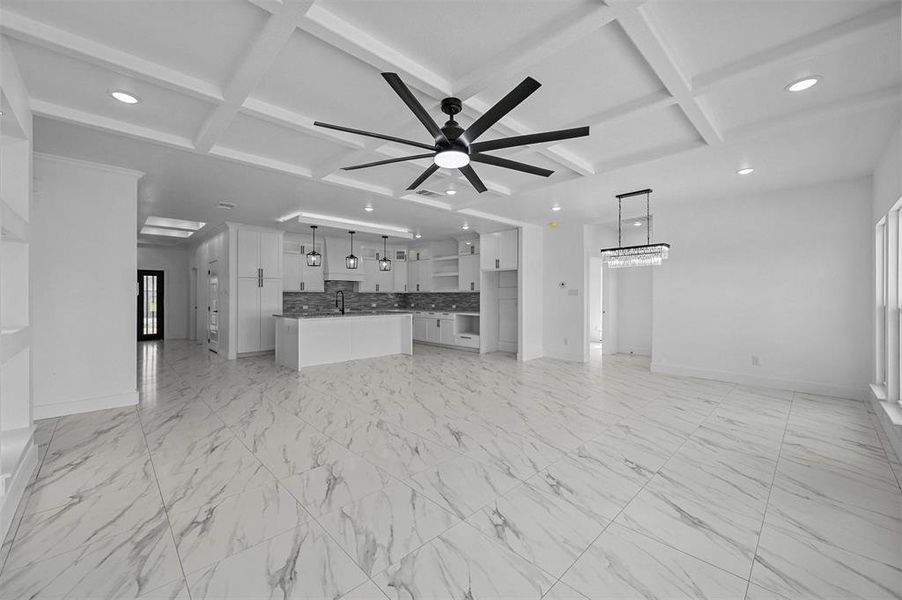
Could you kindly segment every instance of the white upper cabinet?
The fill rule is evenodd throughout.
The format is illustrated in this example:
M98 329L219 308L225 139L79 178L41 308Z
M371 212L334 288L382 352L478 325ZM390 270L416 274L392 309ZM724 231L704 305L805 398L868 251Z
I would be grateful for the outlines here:
M459 290L468 292L475 291L479 291L480 270L479 265L479 255L461 255L459 258L459 274L458 278Z
M396 257L392 263L393 285L393 291L397 293L404 293L409 291L408 264L406 261L400 260Z
M480 266L482 270L518 270L519 239L517 228L494 233L480 235Z
M240 227L237 230L237 274L238 278L245 277L282 278L282 232L270 232Z

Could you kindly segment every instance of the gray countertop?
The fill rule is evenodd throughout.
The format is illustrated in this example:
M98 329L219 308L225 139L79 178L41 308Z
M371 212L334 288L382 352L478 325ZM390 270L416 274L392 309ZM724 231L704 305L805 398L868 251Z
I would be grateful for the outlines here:
M294 313L274 314L273 316L278 318L299 319L339 318L378 316L412 314L412 311L404 310L377 310L371 311L357 310L355 311L348 311L344 314L337 312L318 312L314 311L306 312Z

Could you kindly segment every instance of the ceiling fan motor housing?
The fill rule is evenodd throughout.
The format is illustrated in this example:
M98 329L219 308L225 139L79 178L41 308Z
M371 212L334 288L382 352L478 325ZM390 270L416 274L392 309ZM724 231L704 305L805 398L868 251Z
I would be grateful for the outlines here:
M443 99L441 103L441 110L451 118L446 122L445 126L441 128L442 132L449 141L453 141L458 139L462 135L464 131L454 119L454 115L460 113L462 109L462 104L461 100L455 97L449 97Z

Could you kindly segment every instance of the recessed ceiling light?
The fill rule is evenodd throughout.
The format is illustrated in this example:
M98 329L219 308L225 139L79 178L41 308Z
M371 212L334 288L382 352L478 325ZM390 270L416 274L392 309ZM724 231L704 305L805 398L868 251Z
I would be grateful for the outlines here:
M640 221L636 221L632 224L636 227L640 227L642 226L642 222Z
M366 205L363 209L367 212L373 212L374 210L374 208L370 205Z
M128 104L136 104L140 102L140 99L136 96L130 93L124 91L118 90L114 90L109 92L112 97L117 100L123 103Z
M465 223L461 227L462 230L467 230L469 229L469 225Z
M420 233L418 232L413 236L417 239L420 239L422 237Z
M144 225L156 227L161 227L194 231L201 229L207 223L196 221L190 221L178 219L148 216Z
M445 191L445 193L446 195L451 196L456 195L457 191L454 189L449 189Z
M556 204L554 204L551 209L551 210L556 212L561 210L561 209L560 205Z
M752 173L756 170L755 169L750 167L746 167L746 168L739 169L736 174L743 175L747 175Z
M171 229L145 226L140 230L140 234L149 235L173 237L186 238L190 236L195 232L176 229Z
M819 83L820 78L816 76L810 76L795 81L786 86L786 90L790 92L800 92L809 89Z

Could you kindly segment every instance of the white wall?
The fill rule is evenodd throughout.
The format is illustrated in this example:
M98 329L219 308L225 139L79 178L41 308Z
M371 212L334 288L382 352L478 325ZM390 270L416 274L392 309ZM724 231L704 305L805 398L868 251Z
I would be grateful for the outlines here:
M137 181L142 174L126 170L36 154L34 164L36 181L32 235L34 410L36 419L137 403L136 378L136 233Z
M653 289L653 276L655 267L618 268L616 276L618 280L617 293L617 314L618 332L616 349L618 353L634 354L651 357L652 351Z
M872 259L871 188L869 179L860 179L675 207L663 204L656 212L656 240L672 243L671 258L654 271L653 370L849 397L863 397L869 377L871 292L870 266ZM751 366L751 355L760 357L760 367Z
M602 342L603 322L602 316L603 304L603 289L602 285L603 279L603 264L599 256L594 256L590 254L589 258L588 273L588 336L590 342Z
M544 326L543 339L545 356L564 360L584 362L588 359L587 328L586 324L588 305L586 294L588 260L584 244L587 228L580 224L561 224L556 228L546 227L544 231L543 248L543 300Z
M188 337L189 303L189 254L186 249L155 246L139 246L137 250L137 269L160 270L164 271L164 339L184 339Z
M529 225L520 228L519 249L519 319L519 346L518 359L524 361L542 357L544 350L544 333L543 322L544 318L543 275L543 232L541 226Z
M873 173L873 223L876 224L890 209L902 195L902 143L902 125L899 125L890 139Z

